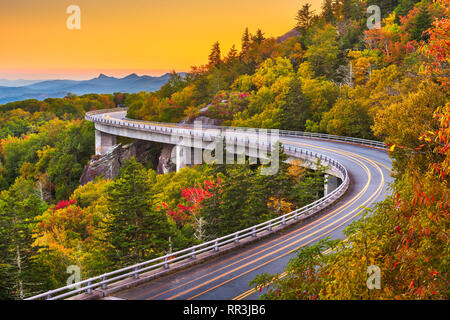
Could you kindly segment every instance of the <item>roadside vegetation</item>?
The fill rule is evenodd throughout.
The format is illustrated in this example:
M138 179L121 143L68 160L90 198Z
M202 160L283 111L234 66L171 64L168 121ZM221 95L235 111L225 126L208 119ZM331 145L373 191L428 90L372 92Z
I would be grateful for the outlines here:
M94 126L83 119L86 111L126 106L130 118L168 122L191 121L200 115L216 119L225 125L310 131L382 140L388 145L393 162L393 194L346 230L347 242L325 241L300 251L287 267L287 276L261 275L251 283L265 293L262 297L273 299L448 299L449 243L448 184L450 171L449 164L449 0L369 0L324 0L322 10L315 14L307 3L294 13L295 36L278 38L267 37L262 30L244 31L239 50L235 47L223 55L219 42L214 43L206 65L195 67L183 77L174 72L167 83L156 92L76 95L55 99L17 101L0 106L0 299L18 299L65 285L68 265L80 265L83 278L165 254L269 219L315 200L323 194L323 169L310 171L296 165L282 164L278 173L271 177L259 175L260 165L197 166L161 176L132 159L122 167L118 178L112 181L99 178L83 186L78 184L83 169L94 153ZM383 19L380 29L367 30L365 9L371 4L380 5ZM367 290L367 268L370 264L379 266L382 273L382 289ZM326 256L320 253L330 248L335 252Z

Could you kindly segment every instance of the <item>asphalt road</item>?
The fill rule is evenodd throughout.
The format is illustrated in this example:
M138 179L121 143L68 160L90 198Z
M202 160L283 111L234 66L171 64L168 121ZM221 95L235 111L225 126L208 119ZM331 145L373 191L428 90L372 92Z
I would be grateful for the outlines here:
M371 207L377 202L384 199L388 192L388 186L392 179L390 175L391 162L386 151L362 146L337 142L296 137L292 138L283 137L281 143L288 145L293 145L328 155L337 160L347 168L350 179L350 186L347 192L337 203L323 211L320 215L261 241L181 271L160 278L134 288L114 294L115 297L126 299L183 299L187 300L196 299L256 299L260 293L249 287L249 281L259 274L264 273L282 273L289 259L295 255L294 251L302 247L316 242L328 236L334 239L343 237L342 230L358 217L358 214ZM122 113L110 113L112 117L124 118Z

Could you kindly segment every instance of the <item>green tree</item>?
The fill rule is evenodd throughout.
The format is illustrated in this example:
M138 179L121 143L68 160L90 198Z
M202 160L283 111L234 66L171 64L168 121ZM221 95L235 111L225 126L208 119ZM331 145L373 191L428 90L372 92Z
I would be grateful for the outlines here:
M311 117L310 102L309 100L303 93L300 81L294 77L289 83L289 89L286 96L284 100L285 104L282 106L282 110L280 116L281 129L289 130L293 130L304 131L306 121Z
M221 61L221 54L220 45L218 41L214 43L210 53L209 56L208 64L209 68L212 68L217 67L220 65Z
M412 29L410 32L411 36L411 40L417 40L415 41L425 40L428 38L428 34L423 34L423 32L427 30L431 27L432 19L430 13L429 13L426 5L423 5L419 6L419 11L418 13L414 18Z
M164 214L156 210L154 202L155 191L152 187L156 180L156 174L153 170L148 171L132 157L120 170L118 178L107 188L108 210L109 219L106 223L106 228L107 238L111 247L111 258L113 263L118 266L133 264L159 255L165 252L168 248L168 238L170 235L170 230L167 218Z
M257 29L256 33L254 37L251 39L256 43L261 44L262 42L265 38L263 33L261 29Z
M338 53L337 32L336 28L330 25L325 25L322 29L318 29L312 38L312 41L305 53L305 57L312 67L315 72L316 76L323 76L332 77L334 74L337 61Z
M170 73L168 81L157 91L157 95L161 98L169 98L171 97L173 93L180 91L185 88L188 84L186 80L178 73L174 70Z
M40 291L44 288L48 287L45 274L39 273L39 269L33 259L33 255L36 254L37 249L32 246L32 227L35 217L42 213L48 207L35 194L35 189L33 181L23 179L19 177L8 191L2 191L0 198L0 298L5 299L22 299L35 293Z
M298 208L304 206L320 198L324 195L325 173L327 168L322 165L319 159L315 164L315 169L308 171L308 173L305 177L301 179L292 187L291 196L290 198L298 204Z
M324 0L322 4L322 10L321 15L326 22L329 23L333 23L335 19L335 17L333 7L333 0Z
M298 10L296 17L296 29L302 34L311 26L314 18L314 11L309 8L311 8L311 4L307 3L302 6L302 8Z
M246 28L243 35L242 34L241 45L241 55L245 54L249 49L250 48L251 36L248 30L248 28Z

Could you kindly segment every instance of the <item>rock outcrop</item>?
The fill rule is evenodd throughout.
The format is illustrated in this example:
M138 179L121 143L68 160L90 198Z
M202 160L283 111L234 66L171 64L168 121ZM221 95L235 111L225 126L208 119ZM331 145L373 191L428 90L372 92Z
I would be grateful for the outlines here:
M121 165L127 160L133 157L139 162L146 165L148 160L148 156L152 145L149 141L138 140L133 143L122 146L121 144L115 145L110 152L102 156L92 159L85 167L79 182L82 185L94 180L98 176L103 176L108 179L114 179L118 175Z
M163 148L159 157L158 165L156 170L157 174L162 174L170 172L176 171L176 165L177 164L172 161L172 152L175 147L174 145L170 145L166 144Z
M115 145L111 150L111 151L101 156L95 156L85 167L79 182L82 185L94 180L98 175L108 179L114 179L118 175L121 165L127 160L133 157L139 162L146 166L149 160L149 156L152 151L153 142L141 140L136 140L135 142L123 146L120 144ZM166 144L163 147L159 156L157 166L155 162L157 174L161 174L176 171L176 163L174 163L174 145ZM203 128L212 127L220 125L220 120L210 118L203 116L199 116L193 121L201 121ZM186 119L179 123L187 123Z

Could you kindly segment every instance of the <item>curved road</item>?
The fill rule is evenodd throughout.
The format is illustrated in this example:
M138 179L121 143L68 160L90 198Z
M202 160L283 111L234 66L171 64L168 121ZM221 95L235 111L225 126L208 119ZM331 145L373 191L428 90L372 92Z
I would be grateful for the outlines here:
M377 202L384 199L387 193L388 184L391 180L390 175L391 162L386 151L362 146L334 141L311 139L299 137L282 137L281 142L285 145L291 145L328 155L337 160L346 167L350 178L350 188L338 202L326 209L319 215L261 241L218 257L187 269L165 276L142 285L114 294L115 297L126 299L221 299L256 299L260 293L250 289L248 283L257 275L263 273L282 273L289 259L295 255L294 251L301 247L314 243L328 236L334 239L343 237L342 231L347 226L366 208L371 207ZM119 119L123 121L134 122L125 118L125 112L111 112L95 115L107 119Z

